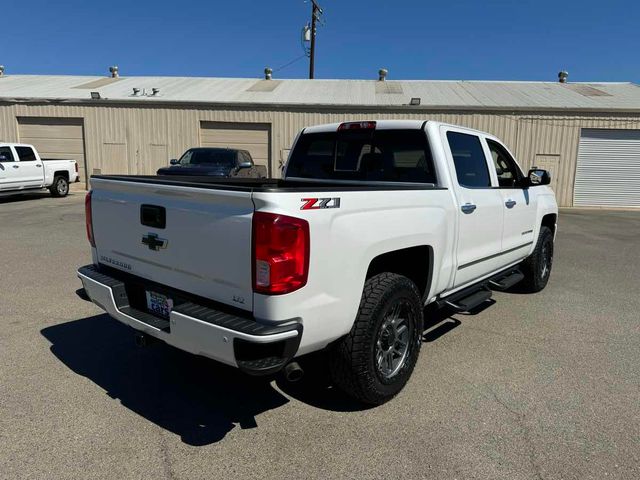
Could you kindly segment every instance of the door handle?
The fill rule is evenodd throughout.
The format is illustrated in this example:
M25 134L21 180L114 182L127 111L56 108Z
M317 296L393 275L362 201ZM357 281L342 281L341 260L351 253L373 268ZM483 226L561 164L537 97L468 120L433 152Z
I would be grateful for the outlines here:
M517 202L513 200L509 199L511 200L509 200L505 202L505 206L510 209L514 207L515 206Z
M40 164L36 164L36 167L40 168L43 166Z
M461 206L461 208L462 212L466 214L470 214L474 212L476 208L476 205L469 203L467 203Z
M18 169L20 167L17 165L13 165L14 170L15 169Z

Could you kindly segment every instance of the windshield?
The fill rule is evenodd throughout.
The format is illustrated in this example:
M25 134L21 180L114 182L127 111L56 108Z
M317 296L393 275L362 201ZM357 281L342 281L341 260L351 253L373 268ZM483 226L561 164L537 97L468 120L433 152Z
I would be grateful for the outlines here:
M436 183L430 151L424 130L398 130L359 130L303 134L297 142L288 165L286 173L287 177L336 180L404 182L419 183Z
M234 167L236 163L236 150L220 149L192 149L185 152L178 162L182 165L217 165L227 167Z

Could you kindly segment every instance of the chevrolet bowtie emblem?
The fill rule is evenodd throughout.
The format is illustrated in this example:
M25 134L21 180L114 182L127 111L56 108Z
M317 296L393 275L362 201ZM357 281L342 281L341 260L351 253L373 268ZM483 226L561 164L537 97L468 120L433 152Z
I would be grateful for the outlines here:
M168 241L165 239L159 238L157 234L150 233L143 236L142 239L142 244L146 245L151 250L158 251L159 249L163 249L167 247Z

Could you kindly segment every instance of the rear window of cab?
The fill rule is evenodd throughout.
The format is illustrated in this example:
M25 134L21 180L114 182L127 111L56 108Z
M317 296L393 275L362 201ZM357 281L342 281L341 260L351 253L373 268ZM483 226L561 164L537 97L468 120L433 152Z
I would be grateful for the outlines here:
M341 131L303 134L296 143L287 167L287 177L315 179L361 181L424 183L435 184L436 181L431 154L425 132L417 129L407 130L364 130Z

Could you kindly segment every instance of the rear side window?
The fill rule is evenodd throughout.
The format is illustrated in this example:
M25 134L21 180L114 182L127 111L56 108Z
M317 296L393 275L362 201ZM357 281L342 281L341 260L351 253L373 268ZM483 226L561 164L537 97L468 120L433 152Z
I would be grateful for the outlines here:
M300 137L291 155L287 169L287 176L301 178L358 181L375 181L421 183L436 183L430 151L424 130L357 130L347 131L304 134Z
M478 136L451 131L447 133L447 139L452 153L459 185L472 188L483 188L491 187L491 183L486 160L479 137Z
M12 162L14 161L12 152L11 151L10 147L0 147L0 162Z
M29 161L35 161L36 159L35 153L31 147L15 147L18 156L20 160L24 162Z

